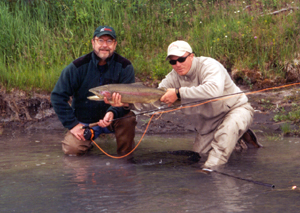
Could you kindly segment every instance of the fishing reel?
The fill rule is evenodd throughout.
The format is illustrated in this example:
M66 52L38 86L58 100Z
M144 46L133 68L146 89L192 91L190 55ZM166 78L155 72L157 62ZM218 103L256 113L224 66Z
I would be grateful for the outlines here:
M92 140L94 137L94 130L88 126L83 126L82 129L83 127L84 131L83 135L86 140Z

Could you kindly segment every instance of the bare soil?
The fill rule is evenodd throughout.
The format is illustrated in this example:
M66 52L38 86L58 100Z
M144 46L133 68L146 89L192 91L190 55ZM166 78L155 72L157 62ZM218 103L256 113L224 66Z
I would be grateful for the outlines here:
M0 111L1 115L0 120L0 134L6 128L19 128L27 130L31 129L40 130L63 130L64 128L58 119L52 107L50 100L50 94L32 93L27 95L24 91L14 90L8 93L4 89L0 89ZM277 123L273 120L275 113L276 115L283 106L287 112L291 108L292 104L299 104L298 91L300 89L293 87L289 87L288 89L280 90L272 90L265 92L260 92L248 95L249 100L255 111L254 121L251 128L258 133L266 134L281 133L281 123ZM154 134L168 134L173 133L175 134L190 133L194 132L194 128L180 111L176 111L171 113L167 113L160 116L155 116L152 120L147 132ZM142 134L145 130L151 115L137 115L138 124L135 131ZM250 91L246 86L241 85L241 89L244 91Z

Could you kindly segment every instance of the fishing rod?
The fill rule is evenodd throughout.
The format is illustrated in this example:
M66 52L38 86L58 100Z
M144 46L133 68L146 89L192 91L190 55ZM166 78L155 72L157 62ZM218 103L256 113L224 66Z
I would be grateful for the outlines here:
M271 87L259 90L253 91L243 91L236 93L229 94L220 96L198 101L194 101L182 104L177 107L178 106L175 106L160 108L147 111L139 112L140 113L135 113L135 115L131 115L113 119L109 121L111 122L135 116L148 114L162 111L170 109L175 109L173 108L179 109L183 107L183 106L187 106L193 104L200 104L208 102L207 103L224 99L228 98L232 96L232 97L243 94L248 95L257 93L265 91L283 88L291 86L299 85L300 83L300 82L296 82L296 83L289 84L275 87ZM99 125L96 123L92 123L88 126L91 127Z
M210 169L204 168L203 167L202 171L207 174L212 172L216 172L215 173L230 177L241 180L253 183L259 185L265 186L268 187L275 188L275 185L267 183L256 181L252 180L239 177L225 173Z

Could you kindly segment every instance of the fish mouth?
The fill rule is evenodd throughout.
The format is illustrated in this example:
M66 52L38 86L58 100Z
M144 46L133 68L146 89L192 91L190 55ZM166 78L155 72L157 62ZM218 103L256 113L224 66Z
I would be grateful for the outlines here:
M96 95L92 96L88 96L87 99L94 101L102 101L103 100L103 96L102 98Z
M101 91L95 90L97 89L91 88L93 89L89 89L89 93L90 92L94 94L94 96L89 96L88 99L93 100L95 100L97 96L98 97L101 98L103 101L104 96L102 95Z
M102 91L96 88L92 88L88 90L90 91L88 92L90 92L98 96L101 95L102 95Z

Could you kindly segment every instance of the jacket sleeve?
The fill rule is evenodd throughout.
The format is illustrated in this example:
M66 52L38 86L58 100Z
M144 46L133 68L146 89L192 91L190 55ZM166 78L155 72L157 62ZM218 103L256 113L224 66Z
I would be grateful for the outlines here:
M57 82L51 94L51 102L56 113L59 119L65 128L71 129L79 123L79 122L75 116L74 111L68 102L73 95L77 89L79 87L80 83L79 75L76 75L76 73L74 69L76 69L76 68L72 62L71 64L66 67L62 72L60 77Z
M175 82L174 82L176 78L177 77L175 77L173 72L175 72L174 70L172 71L168 74L166 76L161 82L158 86L158 88L175 88Z
M133 64L130 64L125 67L120 74L119 83L122 84L134 83L135 82L135 78L134 69L132 65ZM110 111L114 113L114 118L119 118L125 116L131 110L125 109L122 107L114 107L110 106L107 111L108 112Z

